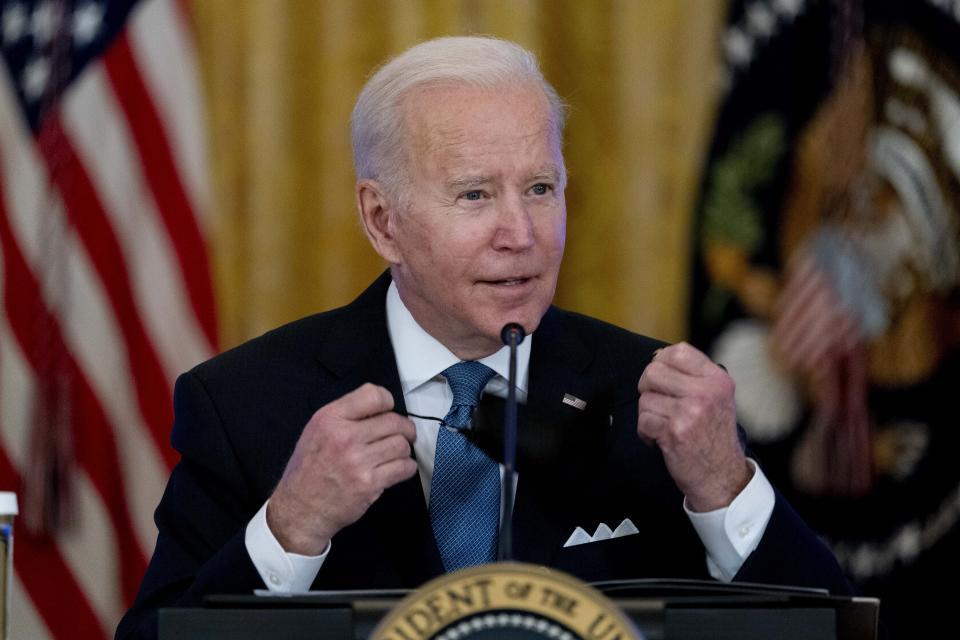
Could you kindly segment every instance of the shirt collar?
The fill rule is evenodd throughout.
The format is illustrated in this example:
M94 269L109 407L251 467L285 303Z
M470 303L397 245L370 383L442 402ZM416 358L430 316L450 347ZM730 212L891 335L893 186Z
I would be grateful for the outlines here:
M403 393L407 394L432 379L447 368L461 360L421 327L401 300L395 282L391 282L386 297L386 310L388 330L396 358L398 371ZM531 333L517 348L517 388L522 393L526 393L530 353L533 336ZM496 352L479 360L504 380L508 379L509 363L509 348L505 346Z

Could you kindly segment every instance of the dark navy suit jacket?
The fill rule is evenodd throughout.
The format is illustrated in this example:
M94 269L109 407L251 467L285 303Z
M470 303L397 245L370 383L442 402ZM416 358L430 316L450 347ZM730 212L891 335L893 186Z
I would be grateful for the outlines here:
M150 637L156 635L156 612L160 607L198 605L208 593L247 593L265 586L247 554L243 537L247 523L270 496L305 425L318 408L369 381L392 391L398 412L406 412L386 323L385 296L390 280L386 273L350 305L288 324L196 367L177 380L172 443L181 454L155 515L160 536L137 599L117 629L117 637ZM529 429L522 423L514 522L514 553L517 560L553 566L587 580L623 578L708 578L703 547L682 508L682 497L668 473L658 448L646 445L636 436L637 379L661 343L587 317L551 307L536 330L531 355L526 413L537 418ZM361 519L334 536L328 557L313 584L314 589L415 587L443 572L418 476L386 490ZM737 575L736 580L827 588L837 594L851 590L833 557L778 493L774 512L760 543ZM601 521L614 527L629 517L640 534L564 548L563 543L578 525L590 534ZM588 403L585 412L561 402L568 392Z

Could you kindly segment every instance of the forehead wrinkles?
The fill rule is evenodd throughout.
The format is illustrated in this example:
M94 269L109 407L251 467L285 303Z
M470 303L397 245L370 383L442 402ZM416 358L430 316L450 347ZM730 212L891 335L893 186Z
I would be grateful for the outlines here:
M551 162L559 161L559 142L555 126L550 116L549 103L537 86L510 85L501 90L486 90L469 87L421 87L404 96L404 147L409 166L438 162L444 165L461 158L478 159L488 154L505 155L521 161L538 151L537 144L546 139L551 147Z

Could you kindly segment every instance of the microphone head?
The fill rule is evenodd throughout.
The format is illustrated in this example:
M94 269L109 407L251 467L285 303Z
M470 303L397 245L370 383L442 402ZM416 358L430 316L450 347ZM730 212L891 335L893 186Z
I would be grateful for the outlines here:
M504 344L510 346L517 346L525 339L525 332L523 328L519 323L512 322L505 325L504 326L501 331L501 339Z

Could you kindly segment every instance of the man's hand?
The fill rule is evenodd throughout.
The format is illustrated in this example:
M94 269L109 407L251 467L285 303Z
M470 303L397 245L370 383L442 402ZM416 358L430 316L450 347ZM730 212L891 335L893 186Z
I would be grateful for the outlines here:
M660 447L669 471L680 490L685 494L689 508L699 513L728 506L749 481L752 473L738 438L735 413L734 382L727 373L704 354L687 343L679 343L659 350L644 371L637 386L640 393L637 431L641 438L655 442Z
M412 476L418 469L409 449L416 436L413 422L391 411L394 405L392 394L381 386L366 384L352 392L320 408L309 421L299 439L282 477L270 500L267 511L268 527L286 551L303 555L319 555L337 532L359 519L387 488Z

